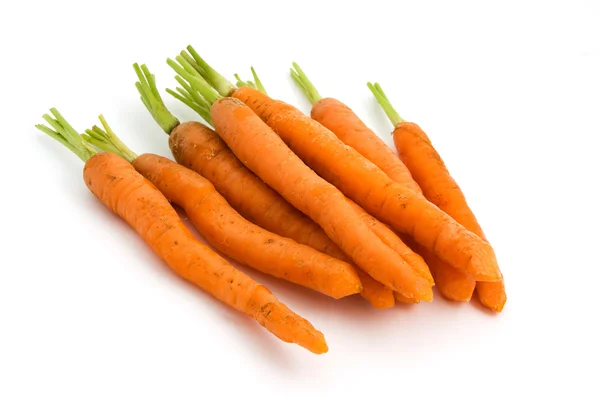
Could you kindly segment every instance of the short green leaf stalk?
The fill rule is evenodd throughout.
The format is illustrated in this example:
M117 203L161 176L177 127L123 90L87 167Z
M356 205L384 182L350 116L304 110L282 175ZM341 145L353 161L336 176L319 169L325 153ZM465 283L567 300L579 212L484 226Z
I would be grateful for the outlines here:
M247 81L243 81L237 73L233 75L236 79L236 85L238 88L246 86L248 86L256 89L256 86L254 82L249 80Z
M156 85L155 76L151 74L146 65L141 65L141 68L136 62L133 66L137 76L138 80L135 85L140 95L142 101L154 119L168 135L170 134L175 127L179 125L179 120L171 114L165 105L159 93Z
M79 157L82 161L86 162L90 158L98 152L94 149L86 142L82 138L57 110L56 108L51 108L50 111L53 117L45 113L42 118L51 126L49 127L43 124L36 125L36 128L42 131L66 147Z
M187 64L196 70L206 82L208 82L221 96L226 97L231 95L236 90L236 86L229 82L225 77L220 74L201 58L192 46L188 45L187 47L188 55L184 55L185 51L181 52L181 58L186 60ZM191 63L188 61L191 57L195 63Z
M116 135L110 127L103 116L100 114L99 119L102 125L103 129L95 125L91 129L87 129L84 134L81 135L86 142L103 151L110 152L122 157L131 163L137 158L137 155L126 146Z
M315 87L304 72L297 63L293 62L293 68L290 69L291 76L294 81L300 88L312 106L322 98Z
M375 97L377 101L380 105L386 114L393 125L396 126L401 122L405 120L401 118L399 114L394 108L386 95L379 84L380 83L374 83L368 82L367 85L369 89Z
M253 76L254 81L249 80L247 81L243 81L238 74L233 74L236 79L236 84L238 88L244 86L249 86L253 88L258 90L266 95L268 95L266 89L262 83L255 70L252 66L251 68L251 72Z

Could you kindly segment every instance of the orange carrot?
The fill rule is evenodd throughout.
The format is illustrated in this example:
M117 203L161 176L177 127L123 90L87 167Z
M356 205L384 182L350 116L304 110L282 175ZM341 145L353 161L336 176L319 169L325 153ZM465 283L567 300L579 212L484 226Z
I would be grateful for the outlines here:
M296 283L320 292L334 298L341 298L360 292L361 286L358 276L349 264L321 253L311 247L303 245L265 230L246 220L236 212L216 190L212 184L200 175L166 158L151 154L136 155L124 145L103 120L104 130L96 126L92 130L87 130L84 139L104 150L113 152L124 157L133 164L134 168L157 187L169 200L182 207L200 233L213 247L235 260L267 274Z
M387 226L379 221L368 213L355 203L348 199L347 201L356 212L372 231L378 236L380 240L403 258L413 269L416 273L428 281L432 285L434 284L434 280L428 267L422 257L417 254L408 246Z
M251 109L238 100L231 98L222 98L214 103L211 109L211 116L217 132L239 158L262 179L286 198L289 202L309 216L322 227L331 239L361 268L375 279L410 298L414 297L425 300L431 300L432 292L428 281L416 274L402 258L382 242L364 223L348 203L342 193L311 171ZM258 149L268 149L268 157L260 157Z
M401 303L410 304L415 304L419 303L419 300L408 298L404 296L401 293L395 292L394 293L395 300Z
M340 101L333 98L322 98L315 87L298 64L293 63L293 67L290 71L293 78L312 105L311 117L334 133L342 142L353 148L383 171L390 179L416 192L421 193L421 189L412 178L409 170L389 147L346 105Z
M247 106L237 99L220 96L186 60L178 56L178 64L169 59L168 63L211 105L211 118L219 135L242 162L266 183L277 191L293 205L320 225L331 239L361 268L376 280L408 297L414 297L425 300L432 300L432 291L428 281L417 275L403 259L383 243L363 222L349 205L341 192L321 178L300 160L270 128ZM236 88L223 78L228 85ZM238 90L251 88L243 87Z
M392 180L382 171L353 149L347 146L326 128L288 104L271 99L263 93L247 86L237 88L220 75L188 47L199 68L197 70L180 58L182 66L169 59L169 64L198 91L206 95L204 99L213 104L219 96L216 91L210 92L207 80L224 96L232 96L244 102L274 130L295 154L320 174L326 169L336 177L335 185L349 197L378 219L393 226L397 230L415 237L416 241L434 252L443 260L483 281L495 281L501 278L493 249L484 241L463 227L434 205L415 192L407 189Z
M157 91L154 77L145 65L139 66L135 63L134 68L139 79L136 84L144 104L149 105L148 109L153 117L169 136L169 144L176 161L200 174L212 183L220 194L244 217L259 226L278 235L292 239L338 259L351 263L350 259L330 240L321 227L295 208L242 164L222 140L212 129L198 122L190 122L180 123L167 109ZM376 308L392 307L394 303L393 292L358 269L357 272L363 285L363 289L360 294ZM201 114L209 114L204 119L210 122L210 110L202 111L206 106L185 83L180 81L181 86L176 91L167 91ZM254 70L253 72L256 85L264 89Z
M108 152L97 153L77 133L56 110L52 109L53 118L48 115L43 117L54 130L42 125L37 127L70 149L85 162L84 175L85 184L102 203L128 223L166 264L178 275L201 288L222 302L253 318L281 340L298 344L317 354L327 352L327 346L322 333L314 329L309 322L292 312L265 287L239 271L222 258L201 243L189 232L165 197L148 181L143 177L123 158Z
M292 77L312 104L311 117L329 129L347 145L353 147L366 158L378 166L393 180L421 194L421 189L412 177L409 170L387 145L354 114L350 108L337 100L329 98L322 99L315 87L298 65L294 62L291 72ZM456 269L439 259L430 251L413 243L412 247L418 246L419 253L426 257L434 275L436 284L441 294L448 299L456 301L470 301L475 285L475 280L466 273ZM329 181L333 179L326 169L322 169L326 173L322 176ZM402 240L414 242L405 236ZM404 259L411 263L405 255Z
M404 121L392 106L379 84L369 84L369 87L395 127L393 135L395 144L401 159L410 171L413 177L422 189L425 196L454 219L483 240L487 241L483 232L474 214L468 205L464 195L460 188L450 174L439 154L435 149L426 133L416 124ZM496 282L485 283L477 282L477 292L482 304L498 312L502 310L506 301L506 297L503 280Z

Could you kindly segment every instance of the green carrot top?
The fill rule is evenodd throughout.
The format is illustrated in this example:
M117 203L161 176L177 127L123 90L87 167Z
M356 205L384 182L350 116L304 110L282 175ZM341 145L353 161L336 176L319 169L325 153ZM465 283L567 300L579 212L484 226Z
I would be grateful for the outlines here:
M388 117L391 122L394 126L404 121L397 112L394 108L386 95L379 84L380 83L374 83L368 82L367 85L370 90Z
M315 87L304 72L297 63L293 62L293 68L290 68L290 72L291 76L295 82L300 88L311 104L312 106L322 98Z
M210 116L209 110L211 105L220 98L230 96L238 87L245 86L250 86L266 94L266 89L252 66L251 69L254 81L244 81L238 74L234 74L237 86L227 80L224 76L220 74L204 61L194 49L191 45L173 59L167 59L167 64L173 68L178 75L176 79L184 88L177 88L180 93L184 92L187 94L177 97L172 90L168 92L173 95L192 108L201 105L203 109Z
M91 129L87 129L84 134L81 135L82 139L91 145L103 151L110 152L120 156L130 162L132 162L138 156L126 146L116 135L110 127L103 116L100 114L99 119L103 127L103 129L95 125Z
M55 108L50 108L51 117L49 114L44 114L43 118L49 126L42 124L35 125L37 126L35 127L45 133L66 147L79 157L82 161L86 162L90 158L98 152L88 144Z

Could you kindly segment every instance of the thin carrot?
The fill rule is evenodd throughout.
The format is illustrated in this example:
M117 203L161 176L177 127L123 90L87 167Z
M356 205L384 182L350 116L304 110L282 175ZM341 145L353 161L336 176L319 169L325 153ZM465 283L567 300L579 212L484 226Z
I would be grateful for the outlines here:
M289 203L241 163L217 134L210 128L198 122L189 122L181 123L169 112L156 88L155 79L145 65L139 66L135 63L134 68L139 79L136 85L144 103L154 105L148 108L153 117L169 136L169 145L177 162L198 173L211 182L217 190L244 218L265 229L281 236L289 238L343 261L351 263L350 259L334 244L319 226ZM356 270L364 287L360 294L376 308L392 307L394 303L393 292L358 269ZM183 85L174 93L188 93L183 101L194 109L202 109L209 106L184 82L179 83ZM252 68L255 81L260 82L256 73ZM210 114L209 109L200 114ZM259 86L265 90L261 82Z
M373 131L368 128L350 108L336 99L328 98L322 98L315 87L298 64L293 62L292 77L312 104L311 117L329 129L341 140L347 145L353 148L376 165L394 181L417 192L422 193L421 189L412 177L410 171L398 157ZM439 291L446 298L456 301L470 301L475 286L475 280L467 274L451 266L437 258L433 253L422 246L418 246L419 253L425 256L435 276L435 281ZM331 182L334 178L325 168L322 177ZM407 256L402 256L408 263L413 264ZM424 261L419 255L416 261ZM405 241L410 238L403 237ZM411 251L408 256L415 253Z
M265 287L241 272L200 242L189 232L165 197L147 180L143 177L123 158L108 152L98 153L80 137L56 109L51 109L52 117L44 114L44 119L54 129L38 124L38 128L67 147L85 162L83 177L86 185L101 202L130 225L165 263L178 275L201 288L219 300L253 318L281 340L298 344L315 353L327 352L327 346L322 334L307 321L291 311Z
M489 245L418 194L393 181L382 171L354 150L343 143L329 130L288 104L273 99L250 87L237 88L207 65L205 61L191 54L199 65L201 73L190 67L188 71L171 61L171 65L184 79L191 78L188 82L196 84L196 90L205 91L208 97L214 98L215 92L210 92L205 88L206 81L199 83L203 76L224 96L232 96L244 102L269 126L276 132L295 154L320 174L326 170L335 175L335 185L349 197L378 219L393 226L396 230L413 236L417 242L435 252L441 259L482 281L498 281L501 277L494 252ZM210 112L214 122L214 112Z
M387 145L345 104L335 98L322 98L316 88L298 64L294 62L293 67L290 71L292 77L311 104L311 117L334 133L342 142L353 148L383 171L390 178L396 182L416 192L421 193L421 189L412 178L409 170Z
M390 119L395 128L393 133L394 141L400 157L410 171L415 180L421 187L425 196L454 219L483 240L488 242L474 214L468 205L464 195L460 188L449 172L443 161L426 134L417 124L404 121L393 107L379 84L368 84L369 88ZM487 307L499 312L503 309L506 299L503 279L496 282L485 283L478 282L476 288L480 301Z
M104 130L96 126L90 130L86 130L85 140L95 139L96 146L104 150L115 152L130 161L136 170L157 187L169 200L183 208L196 228L211 245L224 254L241 263L268 274L313 289L336 299L358 293L361 289L361 283L354 269L347 263L319 252L314 249L270 232L248 221L238 214L216 190L210 182L198 174L166 158L152 154L135 155L114 134L103 119Z
M408 297L414 297L425 300L432 300L432 291L429 282L417 275L401 257L383 243L366 225L349 205L341 192L321 178L302 162L268 126L247 106L239 100L228 97L222 97L206 84L200 74L194 75L169 59L168 63L212 104L211 117L217 132L241 161L251 170L297 208L319 224L333 241L361 268L378 281ZM185 60L178 58L179 63Z

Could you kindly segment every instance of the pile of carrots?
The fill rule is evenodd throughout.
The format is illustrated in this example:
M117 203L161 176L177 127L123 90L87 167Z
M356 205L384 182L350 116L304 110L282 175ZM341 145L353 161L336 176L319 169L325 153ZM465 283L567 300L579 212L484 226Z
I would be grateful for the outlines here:
M504 285L494 252L460 190L426 133L416 124L401 119L378 83L367 85L392 123L396 154L347 106L334 98L322 98L301 68L294 63L290 74L312 106L310 117L289 104L270 98L253 68L253 80L245 81L235 74L235 85L212 68L190 45L176 57L167 61L177 74L178 88L166 91L198 113L202 120L181 123L167 108L157 88L155 77L145 65L134 64L141 101L167 136L174 161L155 154L136 155L117 136L101 115L100 124L79 134L55 108L43 116L47 124L36 126L84 160L84 183L100 201L129 224L150 247L177 274L223 302L253 318L281 340L297 344L319 355L329 350L322 333L279 301L267 288L234 267L222 255L260 271L337 299L358 294L377 309L393 307L396 302L413 303L432 301L434 284L442 296L453 301L469 302L475 292L482 305L500 313L506 301ZM211 248L198 241L182 222L171 203L179 205Z

